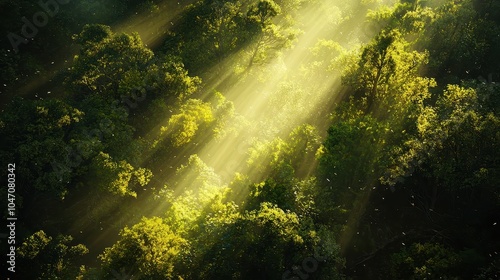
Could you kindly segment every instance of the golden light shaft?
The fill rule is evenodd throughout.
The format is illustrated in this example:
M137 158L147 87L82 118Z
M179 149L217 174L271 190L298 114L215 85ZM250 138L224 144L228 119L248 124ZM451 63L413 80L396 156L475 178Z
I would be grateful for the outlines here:
M321 39L330 39L337 31L351 35L344 41L336 41L349 50L357 48L365 35L361 24L365 19L360 19L359 25L351 25L349 29L337 30L332 22L340 19L332 18L321 3L298 12L301 16L299 24L303 32L298 38L294 47L285 51L282 56L275 59L265 66L255 66L242 76L234 85L224 88L223 93L226 98L234 103L235 113L245 118L250 126L241 128L237 137L228 136L221 139L215 139L210 135L198 135L196 142L191 142L175 151L175 157L166 158L160 172L178 169L194 151L203 162L214 169L221 179L221 185L228 185L237 172L249 176L251 181L256 182L265 178L266 174L253 170L253 166L247 164L252 141L268 141L278 136L284 140L294 127L307 122L322 129L328 126L330 119L328 115L339 97L340 89L339 77L326 70L328 62L322 66L321 74L305 75L303 70L312 59L311 48ZM217 89L221 82L235 75L235 68L226 67L242 57L239 53L227 58L211 71L215 75L205 77L203 101L210 102L214 97L208 89ZM280 114L280 108L275 108L275 104L270 104L270 100L279 97L284 82L296 82L299 87L299 100L305 100L307 104L295 104L293 99L288 99L287 110L297 109L301 114ZM198 193L200 186L194 182L194 172L186 172L178 185L168 187L178 194L187 191ZM364 206L353 211L347 225L348 229L340 239L342 247L347 246L357 225L356 221L364 210ZM157 205L141 212L143 216L162 215L170 205L159 200ZM310 174L314 169L314 163L302 162ZM137 19L137 24L146 30L149 25L147 21ZM165 184L167 180L162 174L155 174L155 179ZM138 31L133 25L125 25L118 28L124 31L128 29ZM278 109L275 116L269 117L266 113L272 109ZM169 21L164 19L152 26L161 26ZM155 129L144 137L159 134ZM360 201L365 205L369 200L365 196ZM144 42L153 42L155 36L147 38ZM158 120L166 124L169 120ZM163 137L170 136L168 131ZM324 135L324 131L319 132Z
M307 109L300 114L279 116L271 120L265 113L270 110L269 100L276 95L283 81L299 79L303 79L300 75L301 69L310 58L310 49L316 44L319 39L328 38L334 30L330 25L332 19L326 15L320 6L313 6L302 12L300 17L307 21L303 24L303 32L298 38L296 45L264 67L257 66L250 70L248 74L223 92L226 98L234 103L236 113L245 117L249 123L263 126L256 132L261 131L262 135L247 134L243 131L243 137L234 138L228 137L221 140L211 139L204 143L198 143L202 148L197 154L206 164L214 168L221 176L227 185L237 171L246 175L254 175L247 164L249 143L240 140L254 138L264 140L272 139L278 135L288 135L294 127L304 123L321 106L326 102L333 102L337 100L333 95L337 92L339 77L333 75L316 77L308 80L309 84L303 85L303 94L309 94ZM233 69L227 67L224 73L218 72L217 76L224 77L230 76ZM327 116L317 120L311 125L319 125L329 121ZM213 84L207 84L204 88L216 88L220 80L214 80ZM173 186L177 188L195 190L197 186ZM236 55L227 59L223 63L231 66L230 59L237 59ZM264 178L265 174L261 174L258 178L250 178L255 182ZM268 73L265 80L258 74ZM286 128L280 125L284 123L288 124ZM313 165L309 161L303 165ZM271 128L275 128L275 131L267 131ZM305 104L295 104L300 107ZM220 70L220 66L214 66ZM207 101L211 98L207 96Z

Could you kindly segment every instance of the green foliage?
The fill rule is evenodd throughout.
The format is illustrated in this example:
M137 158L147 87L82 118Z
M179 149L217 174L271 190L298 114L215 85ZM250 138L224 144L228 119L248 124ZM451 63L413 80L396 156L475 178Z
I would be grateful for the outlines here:
M19 259L19 270L30 275L28 279L64 279L75 278L78 273L78 266L75 264L79 257L88 253L88 249L83 244L73 245L69 245L73 239L71 236L59 236L55 238L48 236L42 229L27 238L23 242L18 248Z
M110 104L109 100L104 96L95 94L91 94L84 99L78 102L78 106L85 112L85 117L70 135L70 142L78 147L78 152L83 159L86 160L93 158L101 151L105 151L115 158L135 161L139 156L138 154L141 148L138 141L132 137L136 129L128 124L127 121L129 114L124 106L119 106L116 102Z
M137 158L137 153L140 147L132 138L133 128L126 123L127 113L121 108L111 106L102 96L92 95L80 102L78 109L56 99L33 101L24 100L19 98L15 99L2 114L1 124L3 147L7 148L3 153L16 160L20 168L21 180L27 180L34 189L51 193L56 196L64 198L68 191L68 186L74 179L87 173L89 164L102 150L119 159Z
M85 93L96 93L107 96L119 101L128 107L135 108L138 101L143 101L149 93L149 99L176 97L180 100L184 100L195 91L200 82L199 78L189 76L182 62L174 56L154 56L153 52L144 46L143 42L136 33L131 35L123 34L113 34L108 26L100 25L86 25L81 33L74 38L82 47L80 53L75 59L75 64L70 70L67 82L72 85L73 89L80 94Z
M391 7L384 7L375 11L370 11L368 14L368 18L371 24L384 27L385 30L388 30L397 28L401 30L403 34L406 34L406 37L416 41L421 37L428 28L428 26L432 23L436 16L435 10L427 6L421 1L400 1L404 3L397 3Z
M319 219L329 224L347 220L350 212L362 196L377 185L377 179L386 168L388 159L385 151L387 147L387 139L391 133L386 123L378 121L369 115L365 115L344 121L338 121L329 128L328 135L319 151L318 182L315 193L315 199L318 209L321 209Z
M236 1L219 2L208 0L206 1L199 1L187 7L173 33L170 38L166 40L166 49L171 50L180 55L189 69L195 72L210 66L217 62L221 62L224 58L241 46L249 37L248 31L245 30L246 26L245 17L243 10L243 3Z
M220 139L229 134L229 133L236 134L238 130L234 127L230 127L235 120L235 112L234 103L226 99L226 98L223 94L219 92L215 92L214 99L215 99L212 105L212 109L214 117L215 123L213 130L216 138Z
M393 113L394 110L402 110L412 103L421 103L430 96L426 87L436 86L432 80L418 77L419 71L423 65L427 64L427 54L409 50L409 44L402 37L398 30L382 31L368 46L363 48L358 64L346 70L342 77L343 84L350 86L356 91L366 112L374 112L378 116L386 116ZM406 82L417 79L416 83L408 83Z
M228 222L217 225L215 229L210 231L208 236L203 238L196 248L201 254L196 266L202 271L198 276L204 279L253 279L257 278L262 279L268 278L279 279L286 268L291 266L292 262L300 259L301 253L305 253L309 237L303 235L300 231L300 221L295 213L287 212L268 203L263 203L260 208L246 213ZM214 227L210 226L207 230Z
M286 211L292 211L303 217L312 217L315 213L316 209L314 204L313 195L316 184L315 178L310 178L303 180L297 179L294 175L294 170L292 166L282 162L271 167L272 169L267 178L263 182L251 184L249 193L244 205L246 210L251 210L258 209L262 203L267 202L277 206Z
M107 153L100 152L99 155L94 158L92 166L93 173L96 178L98 186L102 189L121 196L129 195L135 197L138 195L134 190L135 187L147 185L152 177L152 173L149 169L141 168L135 169L134 167L124 160L116 162Z
M305 69L306 73L306 77L314 77L318 75L325 74L329 72L333 72L336 74L340 72L339 69L345 68L350 63L344 63L340 60L347 58L347 52L337 41L331 40L320 39L311 49L311 53L314 58L314 60L308 65L309 69Z
M73 162L75 147L66 141L67 134L84 118L84 113L59 100L30 101L19 98L15 98L2 114L0 124L3 153L16 162L19 166L18 171L21 179L26 181L35 189L50 192L57 196L65 197L67 184L74 176L73 172L79 163Z
M215 173L213 169L205 164L197 155L191 155L188 160L186 164L179 167L176 172L176 177L173 179L176 180L176 185L181 185L185 183L193 183L199 186L203 189L207 187L220 186L221 182L219 176Z
M435 106L428 106L418 118L417 127L418 134L408 140L401 149L397 150L394 167L390 169L389 183L393 183L410 174L418 167L422 168L440 184L449 189L469 188L485 184L491 184L498 179L498 167L495 160L498 156L497 147L500 143L497 133L500 122L497 116L492 113L480 112L482 106L477 94L476 90L455 85L449 85L437 102ZM479 151L481 157L476 156Z
M307 88L296 81L284 81L286 82L280 83L276 91L269 96L269 108L263 113L267 118L261 125L270 132L266 132L270 134L282 131L290 131L303 124L298 122L296 115L313 118L314 107L318 104L318 100L322 96L315 96L312 92L312 90Z
M459 279L460 274L458 270L461 261L458 254L442 245L435 243L426 243L422 244L418 243L413 243L409 248L405 248L391 256L390 271L391 278L396 279Z
M249 150L249 156L247 160L247 164L252 167L253 171L257 178L274 173L277 174L278 170L285 170L281 168L287 166L291 167L290 176L300 176L310 172L304 166L303 162L314 163L315 151L319 148L320 144L319 136L315 127L305 124L294 128L287 138L290 140L284 141L279 136L270 141L253 139L251 148Z
M168 225L159 217L144 218L137 224L131 227L125 227L120 233L120 240L111 247L107 248L99 257L102 261L103 269L107 278L113 277L112 271L118 272L124 270L135 279L172 279L177 278L176 263L179 259L181 254L184 254L186 250L189 250L189 243L172 231Z
M254 172L258 174L262 174L266 171L269 166L276 166L282 161L284 156L286 143L280 138L276 138L271 141L258 141L256 138L253 142L252 146L249 150L249 156L247 162L248 165L253 167L255 171Z
M262 64L279 55L281 50L285 49L290 47L292 43L298 35L298 30L291 28L284 24L274 24L272 19L282 12L280 6L271 0L265 0L263 1L259 1L251 7L247 14L247 18L251 25L259 26L257 29L258 31L250 47L247 51L248 61L248 68L256 64Z
M420 45L428 49L431 59L431 70L433 74L438 74L448 76L454 76L460 78L465 78L469 77L474 78L486 71L495 71L492 69L481 69L478 65L489 65L488 61L494 52L492 47L496 45L498 49L498 37L493 34L498 34L498 25L484 18L480 17L474 8L474 1L469 0L460 2L448 1L443 5L436 9L436 14L435 18L427 28L421 39Z
M296 32L285 24L279 25L272 21L281 13L281 6L272 0L246 2L237 0L221 2L207 0L197 2L187 7L182 15L180 22L176 25L166 42L165 48L179 55L186 64L187 68L197 73L216 65L220 68L224 65L230 67L224 60L230 55L244 49L246 64L249 66L262 63L269 58L276 56L280 49L290 46L291 41L295 38ZM299 4L294 1L280 1L285 7L286 15L281 16L289 20L292 12Z
M156 96L163 97L175 96L182 102L196 92L201 83L201 79L197 77L192 77L188 75L188 71L186 70L182 61L177 57L167 55L167 56L160 58L157 64L151 66L147 70L148 75L146 81L145 80L146 85L150 85L154 88L157 88L156 92Z
M78 93L91 93L96 92L102 94L109 95L115 98L119 98L120 86L124 81L131 80L129 77L140 73L144 73L153 57L153 52L146 48L137 34L130 35L122 34L115 35L111 33L109 27L101 25L86 25L81 33L75 37L76 42L82 44L82 48L79 55L75 57L75 62L73 67L71 68L69 82Z
M62 101L54 97L32 101L15 98L0 115L0 156L16 163L17 194L44 200L43 191L79 205L106 201L95 213L115 208L120 196L138 196L138 189L151 183L152 173L146 166L164 173L154 184L165 186L151 198L147 189L129 206L131 212L155 210L165 215L146 219L121 231L119 240L100 255L101 267L77 267L78 258L89 251L82 245L71 246L70 236L51 237L40 231L27 238L17 251L23 279L111 279L122 273L136 279L284 279L286 270L294 270L311 255L318 260L317 270L306 276L310 279L342 279L343 253L354 266L346 271L358 278L428 279L493 278L498 274L498 261L492 253L498 251L497 225L499 205L500 98L497 80L500 43L499 1L457 0L423 1L415 0L393 1L368 0L356 1L246 0L177 2L108 0L99 2L84 0L53 17L36 38L21 46L19 54L0 46L1 79L8 97L17 84L38 92L54 86L63 75L71 96ZM252 145L229 188L217 173L224 163L217 162L215 171L194 153L205 154L204 139L215 145L241 142ZM67 41L77 29L74 42L81 47L72 65L53 76L42 57L56 45ZM34 1L3 1L0 29L6 34L19 25L19 18L39 11ZM152 35L166 35L164 46L154 54L136 34L115 34L107 24L121 26L150 21ZM232 92L236 105L212 87L222 90L247 87L265 105L255 112L260 122L251 122L236 112L245 99ZM273 61L298 38L298 26L310 29L291 56L280 61L282 81L275 85L256 84L257 76L276 76L275 67L259 67L256 75L249 69ZM152 14L167 8L178 17L160 29ZM323 141L316 127L298 122L302 118L330 126ZM73 229L88 222L79 219L49 224ZM29 232L40 222L27 219L19 224L19 232ZM33 208L16 196L16 204L26 209L21 216L31 217ZM395 239L416 242L394 253ZM44 209L46 217L66 207L67 202ZM343 99L337 110L328 116L331 101ZM164 171L164 164L181 164L175 173ZM185 69L207 78L206 86ZM357 52L349 52L353 45L369 41ZM479 75L488 75L488 80L472 81ZM356 232L363 241L350 242ZM67 197L72 189L81 189L76 195ZM89 195L81 186L92 186ZM337 88L338 77L346 87ZM232 88L239 77L245 81ZM23 85L34 73L37 78ZM303 14L300 25L293 21ZM379 183L390 186L391 193ZM288 71L300 68L303 73Z
M257 209L262 202L269 202L285 210L295 210L295 199L294 192L296 192L293 187L292 179L293 173L293 168L290 166L285 164L281 164L281 168L277 168L277 179L269 178L264 182L258 184L254 184L252 189L246 202L246 209Z
M212 207L219 208L227 208L223 201L228 191L228 189L221 185L220 177L196 155L189 156L187 164L183 165L177 170L175 175L172 179L172 185L177 186L177 192L182 194L174 198L176 200L171 199L171 207L167 210L166 219L171 227L178 233L183 234L191 233L198 228L198 220L202 219L212 211Z
M317 130L313 125L305 124L297 127L290 133L288 143L287 155L290 160L291 164L295 170L300 171L300 168L305 166L309 164L313 164L315 155L321 144L320 136Z
M112 38L113 34L110 27L105 25L97 24L93 25L85 25L81 33L73 37L76 43L80 44L87 50L89 50L102 42L107 39Z
M383 161L381 157L381 151L385 142L384 138L387 132L386 124L380 122L370 116L363 116L347 121L341 121L331 126L328 131L328 135L324 143L320 153L320 173L322 177L327 179L334 183L337 187L348 188L360 187L370 183L383 166Z
M180 106L178 113L173 115L169 120L167 126L161 127L161 137L169 137L171 139L173 147L180 147L190 142L197 132L200 126L207 125L213 121L213 116L212 109L209 104L197 99L190 99Z

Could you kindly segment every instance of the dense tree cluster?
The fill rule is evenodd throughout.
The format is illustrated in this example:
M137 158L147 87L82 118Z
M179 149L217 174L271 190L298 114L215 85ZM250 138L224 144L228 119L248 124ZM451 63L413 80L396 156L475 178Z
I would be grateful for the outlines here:
M20 276L29 279L231 279L495 279L499 276L500 144L500 32L499 3L495 1L464 0L422 1L358 1L232 0L166 1L87 1L60 6L37 36L13 49L9 42L0 45L0 81L7 95L34 76L58 82L58 96L16 97L3 104L0 116L0 156L16 165L16 201L19 213L17 254ZM162 45L151 50L137 33L121 33L113 28L122 18L163 13L165 5L179 9L174 20L161 33ZM11 14L1 18L3 33L8 34L22 16L42 9L29 0L0 2ZM57 71L48 70L45 51L72 44L74 58ZM242 101L255 98L256 116L241 112ZM322 26L310 18L321 12L329 15ZM239 161L230 167L229 156Z

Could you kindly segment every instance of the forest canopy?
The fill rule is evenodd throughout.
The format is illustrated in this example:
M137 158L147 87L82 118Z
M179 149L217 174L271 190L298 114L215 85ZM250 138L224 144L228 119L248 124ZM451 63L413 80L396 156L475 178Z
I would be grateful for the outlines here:
M15 279L416 279L497 279L500 274L500 71L500 1L469 0L379 0L373 1L301 0L79 1L5 1L1 1L0 90L0 152L4 167L0 172L6 184L0 191L4 198L3 217L10 232L0 239L1 250L11 258L2 274Z

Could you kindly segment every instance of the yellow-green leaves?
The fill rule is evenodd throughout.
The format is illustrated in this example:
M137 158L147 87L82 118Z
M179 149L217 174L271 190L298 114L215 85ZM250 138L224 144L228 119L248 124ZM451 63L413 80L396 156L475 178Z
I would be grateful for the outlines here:
M493 146L497 145L499 138L494 136L494 131L498 129L498 117L491 113L485 114L475 89L454 85L448 85L436 102L435 106L424 106L417 116L415 124L416 134L409 136L402 146L394 149L393 165L382 179L383 182L392 185L415 172L418 168L425 164L432 166L428 172L444 186L451 188L463 188L477 185L482 180L486 180L486 170L495 166L494 161L495 154ZM481 157L477 156L481 151L485 152Z
M112 271L120 271L124 269L139 277L136 279L172 279L175 275L175 264L179 261L179 257L188 247L188 242L173 232L167 224L159 217L144 218L137 224L130 228L126 226L120 233L120 240L111 247L107 248L99 257L103 263L104 270L109 276L113 275Z
M134 189L137 185L142 186L148 185L147 184L152 177L152 173L150 170L143 168L135 168L125 160L115 161L107 153L101 152L94 159L93 168L92 168L98 182L98 185L103 189L115 194L123 196L128 195L135 197L138 196Z
M84 244L70 245L73 240L71 236L60 235L55 237L48 236L43 230L39 230L26 238L18 248L17 252L19 257L16 261L16 272L23 269L26 273L22 274L30 279L75 279L78 269L78 257L82 256L90 252Z
M145 47L137 33L131 35L123 34L112 34L108 26L96 25L87 25L77 38L85 38L78 41L82 45L82 49L79 55L75 59L75 63L70 72L69 81L79 93L91 93L96 92L117 98L122 94L129 96L130 92L126 93L127 89L135 86L140 83L139 71L144 71L141 75L146 76L144 69L153 57L153 52Z
M408 43L403 38L401 33L396 29L391 31L384 31L376 37L374 41L363 48L359 61L357 66L346 69L342 77L343 83L352 87L360 97L364 97L366 102L360 102L365 108L365 112L371 112L378 117L384 118L391 116L397 118L401 118L402 114L407 113L408 107L414 104L420 104L430 96L427 88L435 86L435 82L431 79L419 77L419 71L427 62L428 53L424 52L411 51ZM394 115L395 111L400 113Z
M173 147L179 147L188 143L193 139L200 126L206 125L214 120L210 105L198 99L190 99L184 104L182 104L177 114L175 114L168 120L168 125L161 128L162 135L169 136L172 140Z
M260 24L264 27L265 25L269 24L272 19L281 12L281 7L271 0L261 0L250 9L247 15L250 20L254 20Z

